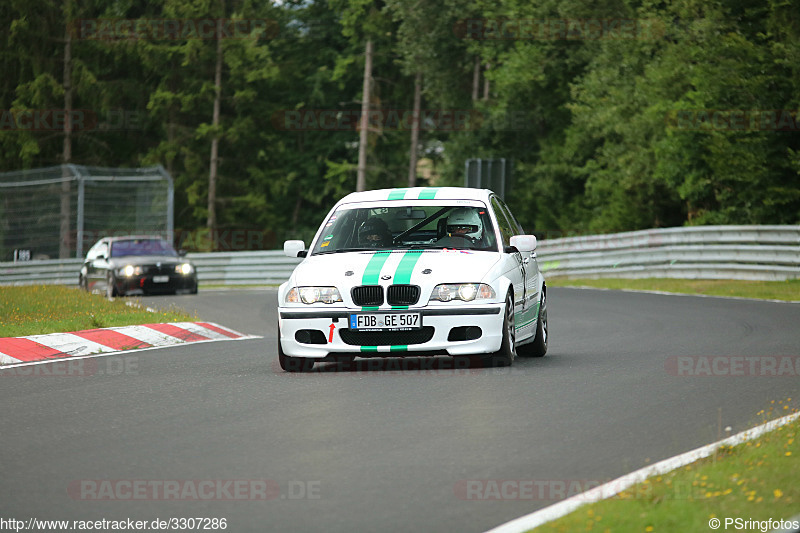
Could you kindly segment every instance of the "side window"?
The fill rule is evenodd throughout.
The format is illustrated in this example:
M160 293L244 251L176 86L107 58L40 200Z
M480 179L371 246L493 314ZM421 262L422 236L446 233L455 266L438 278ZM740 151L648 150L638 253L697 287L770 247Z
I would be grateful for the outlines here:
M510 238L515 234L511 224L508 220L504 210L498 198L493 196L492 201L492 206L497 218L499 228L501 235L503 248L510 245Z
M507 205L501 200L498 199L499 204L501 205L514 231L514 235L521 235L525 233L522 227L511 212Z

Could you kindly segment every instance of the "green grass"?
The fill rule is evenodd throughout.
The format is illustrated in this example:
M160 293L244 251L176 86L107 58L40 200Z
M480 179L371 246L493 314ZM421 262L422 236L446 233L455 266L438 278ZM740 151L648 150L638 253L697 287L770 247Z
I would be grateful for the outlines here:
M611 289L625 289L658 291L676 293L779 300L788 301L800 301L800 280L778 281L705 280L664 279L658 278L634 279L574 279L554 277L546 279L548 286L561 287L578 286Z
M125 305L130 302L138 303L136 299L120 298L110 301L101 295L87 293L76 288L70 288L54 285L37 285L35 286L0 286L0 337L9 337L60 332L67 332L106 327L153 323L198 320L179 309L171 309L166 311L150 312L142 308Z
M800 510L800 447L798 439L800 432L800 420L796 420L760 437L737 446L720 448L717 454L663 475L654 477L617 495L613 498L581 507L565 517L536 528L535 532L643 532L712 531L708 524L710 519L716 518L724 522L719 531L725 531L724 518L762 520L787 520L796 516ZM774 405L780 415L788 414L789 398ZM730 524L727 531L734 530L734 524ZM769 416L773 410L765 414L762 410L761 415Z

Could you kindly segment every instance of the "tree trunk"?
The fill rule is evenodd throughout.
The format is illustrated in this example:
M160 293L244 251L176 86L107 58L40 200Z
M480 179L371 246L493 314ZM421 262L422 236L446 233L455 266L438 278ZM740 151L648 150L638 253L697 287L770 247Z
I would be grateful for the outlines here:
M484 74L483 100L488 100L489 96L490 84L489 77ZM491 67L491 63L487 63L485 67L485 72L489 71Z
M418 71L415 77L415 83L413 115L411 134L410 159L409 163L408 184L409 187L414 187L416 183L417 150L419 141L420 119L421 95L422 77L422 73Z
M373 44L371 39L368 39L366 45L362 104L360 122L360 133L357 176L356 191L364 191L366 187L366 152L368 140L368 135L369 125L368 116L370 105L370 91L372 66Z
M302 194L298 194L296 200L294 208L292 215L292 220L291 224L293 228L297 228L299 220L302 204L303 199Z
M217 246L216 231L217 226L216 209L216 186L218 170L218 154L219 134L218 129L220 121L220 117L222 64L223 60L221 32L221 26L222 22L220 21L217 26L216 47L215 86L215 97L213 107L213 114L212 123L214 132L212 137L210 163L208 201L208 214L207 225L215 250ZM224 0L223 2L223 14L224 12Z
M65 121L63 130L64 134L62 156L63 166L62 176L65 178L61 185L60 208L60 223L59 258L64 259L70 257L71 244L70 240L71 198L70 194L71 182L69 178L72 174L65 166L71 162L72 147L71 143L72 123L71 118L73 92L71 71L72 67L72 59L71 55L72 39L69 23L71 17L70 0L64 0L64 17L66 22L63 77Z
M479 56L475 56L473 75L472 94L472 102L477 101L479 96L480 78L480 60Z

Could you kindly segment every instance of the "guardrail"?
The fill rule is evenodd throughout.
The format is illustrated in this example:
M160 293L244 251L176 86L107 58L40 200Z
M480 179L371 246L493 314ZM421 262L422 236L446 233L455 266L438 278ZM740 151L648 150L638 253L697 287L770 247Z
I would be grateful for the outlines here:
M800 226L700 226L646 230L603 235L542 240L537 250L541 265L547 276L564 276L576 278L642 278L646 277L706 279L786 280L800 277Z
M240 252L196 253L187 254L187 258L193 262L197 269L199 283L206 285L273 285L283 283L302 259L286 257L282 251L242 251ZM0 263L0 285L55 284L77 286L79 272L83 262L79 258L78 259L54 260Z
M295 266L303 259L286 257L282 251L251 251L247 252L196 253L186 255L197 267L198 279L201 284L226 285L279 285L288 279Z
M656 277L702 279L784 280L800 278L800 226L701 226L647 230L612 234L541 240L537 249L540 265L548 277L565 276L580 278L621 277L626 278ZM204 285L276 285L286 280L300 259L285 257L281 251L243 251L239 252L193 253L186 256L197 265L199 282ZM8 263L0 263L0 285L50 284L77 285L81 259L70 259Z

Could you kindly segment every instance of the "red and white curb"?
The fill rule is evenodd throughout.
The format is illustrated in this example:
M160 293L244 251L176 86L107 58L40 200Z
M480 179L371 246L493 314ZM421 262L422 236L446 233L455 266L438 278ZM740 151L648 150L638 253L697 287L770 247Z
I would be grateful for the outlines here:
M613 497L624 490L653 476L665 474L703 458L711 456L720 446L734 446L753 439L789 423L800 417L800 413L794 413L765 423L732 436L645 467L582 493L573 496L559 502L486 531L486 533L523 533L564 516L585 505Z
M171 346L196 342L206 342L260 338L256 336L246 335L217 324L208 322L174 322L87 330L68 333L59 333L6 338L0 338L0 364L11 365L132 350Z

